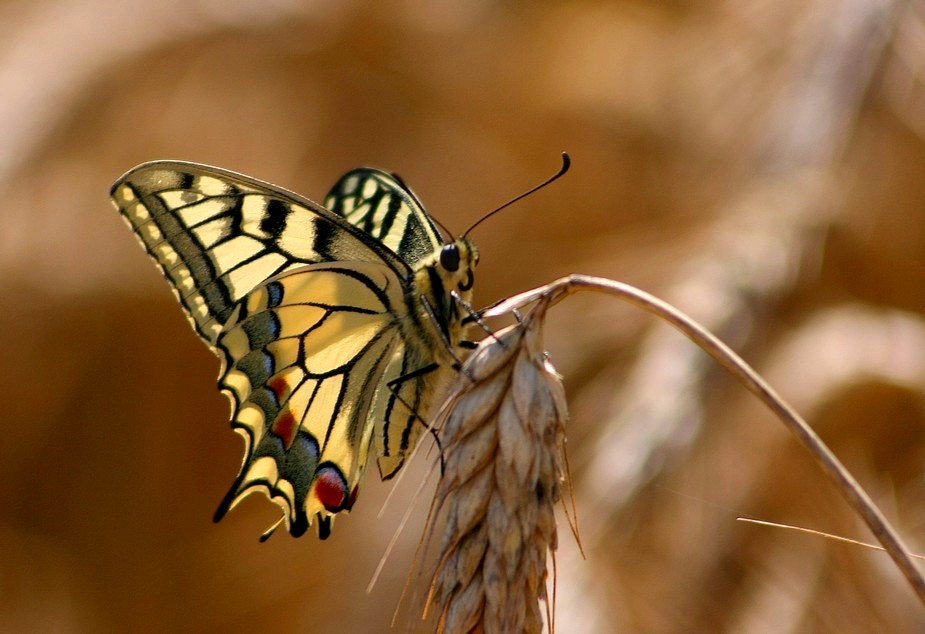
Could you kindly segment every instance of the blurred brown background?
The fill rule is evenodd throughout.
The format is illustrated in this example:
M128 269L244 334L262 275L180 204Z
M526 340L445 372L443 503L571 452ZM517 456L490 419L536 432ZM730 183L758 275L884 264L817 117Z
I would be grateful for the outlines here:
M0 421L0 631L386 631L413 556L425 508L418 508L377 588L363 591L415 489L413 470L382 519L375 518L387 488L370 473L355 511L339 520L328 543L279 534L263 545L256 538L276 517L276 507L254 496L217 526L210 517L238 468L242 444L227 426L228 405L214 387L219 362L195 338L164 282L106 199L111 181L140 161L182 158L238 170L320 199L342 171L363 164L399 171L436 217L455 231L555 171L562 149L575 161L569 176L481 226L474 235L483 253L476 286L478 306L572 272L598 274L639 285L688 311L744 354L819 429L918 552L925 552L925 203L925 3L872 0L684 2L438 2L5 0L0 2L0 376L6 397ZM776 421L679 334L608 298L575 297L554 311L547 340L571 399L570 458L587 560L580 560L564 522L560 534L557 622L559 632L908 632L925 630L925 612L886 555L735 520L741 514L872 540L818 470ZM405 610L398 632L416 619Z

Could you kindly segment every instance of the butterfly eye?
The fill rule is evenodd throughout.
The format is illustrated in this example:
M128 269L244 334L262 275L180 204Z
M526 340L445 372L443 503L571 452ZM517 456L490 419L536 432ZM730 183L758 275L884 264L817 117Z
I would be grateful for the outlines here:
M467 291L471 289L474 283L474 276L471 268L467 273L466 279L458 285L459 289L463 291Z
M456 244L448 244L441 249L439 257L440 265L446 270L453 273L459 269L460 261L460 255L459 250Z

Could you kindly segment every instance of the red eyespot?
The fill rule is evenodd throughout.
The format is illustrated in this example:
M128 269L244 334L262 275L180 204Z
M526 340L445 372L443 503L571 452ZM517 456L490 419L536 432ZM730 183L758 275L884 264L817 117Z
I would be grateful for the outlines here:
M328 511L333 512L349 509L353 500L348 498L347 484L344 478L336 468L328 466L321 469L316 473L314 485L314 493L318 499Z

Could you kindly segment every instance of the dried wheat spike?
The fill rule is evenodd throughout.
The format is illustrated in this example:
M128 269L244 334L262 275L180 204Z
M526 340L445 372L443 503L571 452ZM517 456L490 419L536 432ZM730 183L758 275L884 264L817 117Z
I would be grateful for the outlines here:
M539 600L546 600L547 554L558 546L553 505L558 501L563 473L566 409L563 387L542 346L541 329L547 305L541 301L522 322L484 340L465 364L444 406L441 445L444 450L444 473L436 491L433 516L445 512L446 523L428 603L438 607L437 631L453 633L482 632L539 632L543 628Z

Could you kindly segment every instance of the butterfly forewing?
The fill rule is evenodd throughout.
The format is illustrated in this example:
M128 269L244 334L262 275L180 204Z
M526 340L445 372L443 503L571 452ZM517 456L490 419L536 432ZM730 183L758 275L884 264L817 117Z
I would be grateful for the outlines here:
M393 253L329 211L295 194L255 179L216 168L178 162L156 162L139 166L122 177L113 187L111 197L173 286L195 329L208 343L212 343L235 305L257 286L274 275L302 265L325 261L384 261L402 275L407 275L411 269Z
M334 186L326 197L324 203L327 208L339 214L393 251L412 268L439 248L443 241L433 223L413 194L397 176L376 169L360 168L347 173Z
M252 491L261 491L284 510L282 519L293 536L301 535L315 518L322 538L328 535L334 514L352 507L371 443L375 446L381 475L388 478L398 470L420 434L436 388L450 370L461 333L459 308L448 299L454 287L466 298L477 254L465 239L455 243L465 256L462 266L447 271L438 255L443 244L432 222L409 189L398 178L367 167L350 172L339 181L325 200L331 211L287 190L233 172L191 163L161 161L141 165L120 178L112 188L113 201L166 276L196 331L223 360L219 384L233 402L232 427L245 438L245 455L240 473L216 513L216 521Z
M325 199L325 207L339 214L393 251L412 268L421 268L427 259L433 259L443 244L440 234L415 195L398 176L377 169L359 168L346 173L333 187ZM385 478L391 477L402 466L405 453L414 446L423 428L418 419L437 386L445 380L446 367L435 367L433 355L415 346L416 341L410 341L403 355L396 357L386 372L385 380L393 387L380 390L375 406L374 418L377 427L374 435L380 473ZM426 277L417 281L419 293L434 307L439 307L436 317L448 317L457 306L450 305L448 291L441 282ZM436 326L450 339L448 319L439 319L428 325Z

